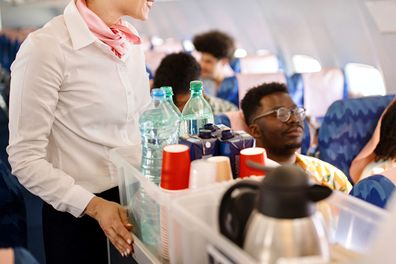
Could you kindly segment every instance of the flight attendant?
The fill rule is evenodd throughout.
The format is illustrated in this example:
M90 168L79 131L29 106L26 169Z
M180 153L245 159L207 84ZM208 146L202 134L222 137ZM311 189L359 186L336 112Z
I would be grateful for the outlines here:
M72 0L66 8L63 15L54 18L44 27L30 34L21 47L11 69L10 119L9 123L10 135L8 151L13 173L28 190L45 201L43 208L43 229L47 264L60 263L107 263L107 249L106 236L124 257L133 251L133 243L126 211L120 205L115 171L109 159L109 149L129 146L138 163L140 155L140 137L138 129L138 118L150 103L149 84L139 35L131 25L121 19L122 15L145 21L155 0Z

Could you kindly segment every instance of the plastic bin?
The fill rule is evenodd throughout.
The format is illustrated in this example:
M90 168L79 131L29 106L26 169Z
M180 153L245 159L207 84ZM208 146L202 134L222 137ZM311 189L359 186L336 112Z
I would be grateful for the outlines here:
M145 178L136 167L139 163L131 149L127 148L117 148L110 151L110 159L115 166L117 173L121 204L127 207L129 217L134 226L134 233L142 243L139 247L144 246L143 251L150 251L152 262L169 262L169 256L168 246L175 243L169 240L168 236L169 216L170 205L174 199L206 190L216 190L221 186L227 186L233 183L219 183L201 190L166 191L160 188Z
M235 263L256 263L251 257L228 239L220 234L218 228L218 210L221 197L228 186L220 186L216 191L212 190L190 195L176 199L172 204L169 235L171 241L170 248L171 263L220 263L224 264ZM332 259L337 261L330 263L345 263L340 260L352 255L356 258L366 253L371 244L373 236L380 222L389 214L384 210L355 198L335 191L329 198L319 204L318 208L323 215L328 232L329 240L334 250ZM335 252L339 247L343 250Z

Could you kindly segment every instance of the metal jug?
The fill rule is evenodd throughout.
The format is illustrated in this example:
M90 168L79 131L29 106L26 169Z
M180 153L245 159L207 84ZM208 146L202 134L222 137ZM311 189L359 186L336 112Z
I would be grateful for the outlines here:
M315 202L325 199L331 194L331 189L318 185L310 185L308 175L301 169L293 165L289 166L281 166L270 171L262 182L246 181L239 182L230 188L223 196L220 207L219 218L220 232L236 243L245 250L260 263L277 263L281 260L297 260L301 258L308 258L317 262L329 260L329 247L325 229L320 216L315 209Z

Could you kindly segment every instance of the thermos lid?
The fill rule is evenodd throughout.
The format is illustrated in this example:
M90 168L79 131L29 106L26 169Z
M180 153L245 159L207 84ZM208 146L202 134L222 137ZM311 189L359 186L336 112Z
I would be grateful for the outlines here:
M222 140L226 140L230 139L234 137L233 132L229 129L225 129L227 130L222 130L221 138Z
M284 165L276 168L269 172L263 180L260 187L256 208L261 213L270 217L284 219L291 219L302 218L310 216L314 213L314 202L327 198L333 192L327 187L310 184L308 174L300 168L294 165Z
M211 130L200 128L199 130L199 134L198 136L203 139L208 139L212 138Z

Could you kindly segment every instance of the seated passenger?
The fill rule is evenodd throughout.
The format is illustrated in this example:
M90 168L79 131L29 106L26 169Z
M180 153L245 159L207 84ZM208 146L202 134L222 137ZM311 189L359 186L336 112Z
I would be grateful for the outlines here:
M256 146L266 148L268 158L269 158L281 164L295 164L309 173L314 182L348 194L352 187L347 178L340 170L331 165L316 158L305 156L295 152L301 147L304 131L304 127L305 109L298 107L292 100L285 85L280 83L270 83L261 85L249 90L241 102L241 106L251 135L256 138Z
M372 175L377 174L381 174L386 171L396 166L396 103L393 103L386 111L382 118L380 129L380 137L379 141L374 150L374 160L367 164L364 169L359 179L359 181Z
M201 75L201 79L204 83L204 89L208 95L215 96L229 101L237 106L239 105L238 88L238 83L230 66L230 61L234 59L235 45L233 38L223 32L217 31L210 31L194 37L193 42L196 50L202 54L199 62L202 70Z
M352 162L350 168L350 175L352 179L355 183L359 181L364 169L366 168L368 164L372 163L375 159L376 156L374 152L380 140L380 131L382 120L390 107L393 107L396 103L396 97L387 107L379 120L372 137L365 146L355 158ZM390 171L395 171L394 169Z
M174 94L174 102L181 112L184 106L190 98L190 94L189 85L190 81L199 79L200 73L200 66L193 56L186 53L181 52L179 53L169 54L162 60L155 74L153 87L172 86ZM204 96L212 108L213 114L218 114L231 111L236 111L237 107L230 103L224 100L204 94Z

